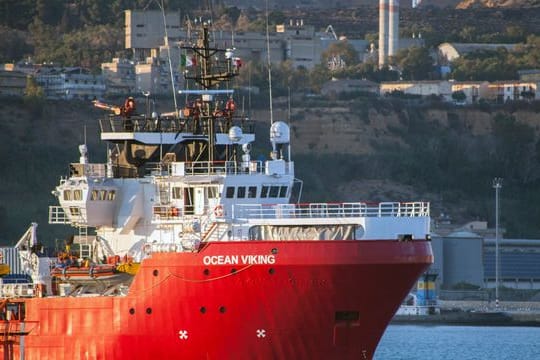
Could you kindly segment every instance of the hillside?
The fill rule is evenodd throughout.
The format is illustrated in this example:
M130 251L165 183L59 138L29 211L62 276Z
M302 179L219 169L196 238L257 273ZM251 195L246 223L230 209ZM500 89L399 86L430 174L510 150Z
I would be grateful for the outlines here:
M492 221L494 212L492 178L496 176L505 178L501 198L501 220L509 235L517 237L540 237L537 220L540 215L535 199L540 199L540 139L539 109L526 104L504 108L458 108L436 103L425 103L408 106L399 101L356 99L349 102L330 103L322 100L310 100L301 107L293 106L291 114L292 150L298 177L304 181L303 201L359 201L363 200L392 201L426 200L432 202L432 215L449 214L459 223L475 219ZM42 108L21 102L0 101L0 149L4 155L0 160L2 171L0 193L0 243L14 243L32 221L39 222L41 240L53 243L55 238L63 239L67 230L58 225L47 225L48 206L56 203L51 193L61 176L66 176L69 162L77 161L79 156L77 146L84 142L85 132L91 156L90 161L104 162L105 146L98 141L98 117L102 115L85 103L50 102ZM253 151L254 158L268 155L270 147L267 137L269 119L265 111L257 111L254 116L260 119L258 144ZM277 108L275 118L286 118L285 110Z
M421 0L419 6L420 7L456 8L484 7L489 8L518 8L540 6L540 3L536 0ZM295 8L338 8L362 6L376 6L379 0L350 0L346 2L340 1L308 0L304 0L294 3L284 0L269 1L269 7L274 9ZM249 7L252 6L261 9L265 8L265 0L227 0L222 2L227 6ZM411 8L412 1L401 1L399 5L403 8Z

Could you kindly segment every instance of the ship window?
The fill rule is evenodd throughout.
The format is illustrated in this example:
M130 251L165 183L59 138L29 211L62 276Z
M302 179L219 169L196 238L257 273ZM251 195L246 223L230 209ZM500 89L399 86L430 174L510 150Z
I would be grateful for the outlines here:
M99 193L99 200L104 200L106 199L106 195L107 191L105 190L100 190Z
M73 216L80 216L80 208L78 207L70 207L69 210L70 210L70 214Z
M255 186L250 186L248 189L248 197L251 198L255 198L257 193L257 187Z
M172 198L175 199L182 199L183 197L183 189L180 187L173 187L172 190Z
M115 190L112 190L108 192L108 198L106 198L110 201L114 201L115 199Z
M73 191L73 199L78 201L82 200L82 191L83 190L77 189Z
M287 193L288 187L286 186L281 186L279 192L279 197L287 197Z
M226 198L232 198L234 197L235 189L234 187L227 187L226 190Z
M270 188L269 197L272 198L277 198L279 193L279 186L271 186Z
M261 189L261 193L260 197L262 198L266 198L268 197L268 193L269 187L264 185L263 185Z
M71 190L64 190L63 195L64 200L68 201L72 200L72 194Z
M91 200L95 200L94 201L98 199L98 191L96 190L92 190L91 196Z
M237 194L237 198L245 198L246 196L246 189L243 185L242 187L238 187Z
M208 187L208 198L217 198L219 197L218 188L214 186L210 187Z

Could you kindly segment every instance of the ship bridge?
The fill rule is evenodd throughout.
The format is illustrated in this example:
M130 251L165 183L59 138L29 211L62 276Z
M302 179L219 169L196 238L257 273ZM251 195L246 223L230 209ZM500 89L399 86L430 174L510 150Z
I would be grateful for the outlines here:
M107 141L115 142L132 141L143 144L164 144L173 145L179 143L190 141L208 141L208 136L207 132L197 133L189 130L186 124L186 119L181 117L172 116L171 114L165 114L155 117L149 117L145 115L138 115L127 118L125 117L110 115L100 120L101 139ZM246 117L238 117L234 123L233 127L220 126L219 123L215 135L215 145L249 144L255 140L254 127L254 122ZM231 136L233 132L235 136Z

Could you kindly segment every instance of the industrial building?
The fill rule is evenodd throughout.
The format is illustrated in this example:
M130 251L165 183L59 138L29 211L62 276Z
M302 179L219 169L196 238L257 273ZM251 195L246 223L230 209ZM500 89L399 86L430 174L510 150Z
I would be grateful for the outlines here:
M430 271L438 274L436 284L439 289L451 289L457 285L462 284L472 285L481 288L494 288L496 281L496 244L492 229L487 228L487 223L477 221L449 232L443 227L433 226L432 245L435 259ZM499 239L499 286L513 289L540 290L540 240L524 239ZM439 229L441 234L436 234Z

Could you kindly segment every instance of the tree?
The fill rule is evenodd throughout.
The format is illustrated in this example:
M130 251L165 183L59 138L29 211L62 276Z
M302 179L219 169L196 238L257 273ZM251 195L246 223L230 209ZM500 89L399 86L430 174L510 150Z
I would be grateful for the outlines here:
M25 30L32 21L35 11L35 7L34 0L0 0L0 24L5 25L11 28L22 30Z
M310 82L309 84L312 90L317 92L321 90L322 85L331 79L331 75L330 72L326 66L321 64L317 64L311 71L311 74L309 78Z
M44 94L43 89L37 84L35 80L32 76L28 76L27 79L26 84L25 95L26 97L43 98Z
M452 99L457 103L463 103L466 99L466 95L463 91L459 90L460 91L454 91L452 94Z
M350 67L358 64L359 60L359 55L355 48L347 41L346 40L342 41L338 41L330 44L326 50L322 52L321 57L322 64L326 64L333 59L340 58L344 63L344 67Z
M64 0L36 0L36 9L37 13L36 16L39 20L45 24L50 25L57 25L61 21L64 10Z
M0 52L0 63L7 62L16 61L31 53L32 49L30 45L27 42L27 38L24 32L18 30L12 29L2 26L0 26L0 49L2 49Z
M411 48L400 50L393 59L389 59L391 63L401 69L403 80L424 80L432 78L433 68L433 60L430 55L427 47L412 47Z

